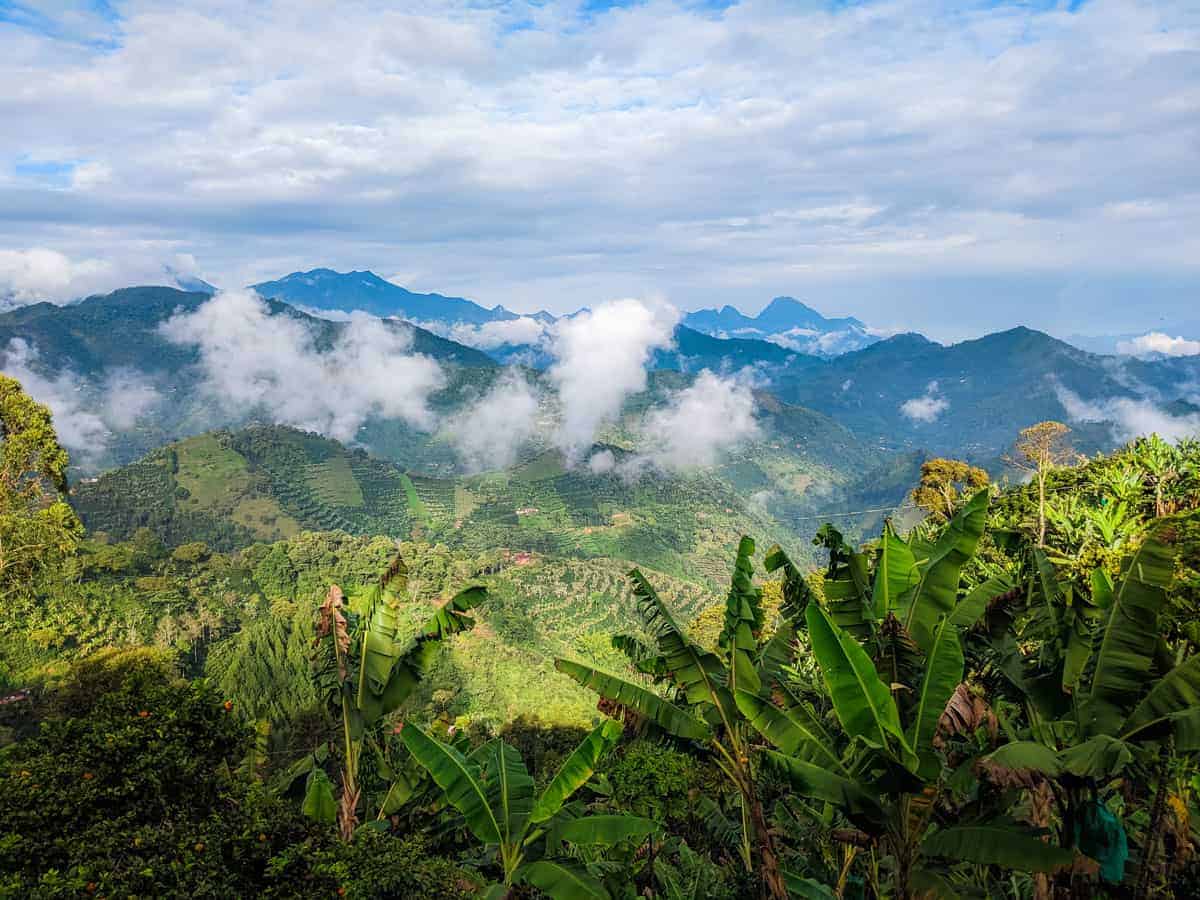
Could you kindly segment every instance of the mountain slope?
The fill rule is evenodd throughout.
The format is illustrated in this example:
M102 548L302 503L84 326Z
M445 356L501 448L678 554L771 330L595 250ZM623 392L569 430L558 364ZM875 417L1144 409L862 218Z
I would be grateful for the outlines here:
M569 470L555 450L542 453L505 472L469 477L435 477L414 472L320 436L280 426L256 426L242 430L207 433L159 449L138 462L77 485L70 499L89 529L123 540L145 526L171 546L199 539L226 551L254 542L281 539L305 530L342 530L355 534L418 538L474 552L506 548L519 552L573 557L630 559L688 579L721 578L740 533L755 533L765 540L801 544L788 529L762 510L755 509L723 479L704 472L633 479L616 474L592 475L586 468Z
M916 335L900 335L830 361L824 368L781 380L774 389L788 401L825 412L872 444L898 449L924 448L932 452L965 456L988 464L1008 450L1020 428L1051 418L1071 422L1071 412L1064 403L1065 390L1087 402L1118 398L1148 398L1165 402L1178 399L1188 382L1200 379L1200 361L1172 360L1146 362L1093 355L1035 330L1021 327L946 347ZM1120 441L1107 423L1075 423L1079 448L1087 451L1115 446Z

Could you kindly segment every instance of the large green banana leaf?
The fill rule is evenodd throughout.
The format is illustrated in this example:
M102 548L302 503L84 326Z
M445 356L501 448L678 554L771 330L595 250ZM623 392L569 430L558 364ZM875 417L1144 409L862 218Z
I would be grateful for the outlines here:
M791 560L778 544L769 550L764 558L764 568L769 574L782 569L785 574L782 587L783 599L780 610L780 614L784 620L793 621L802 615L812 596L812 591L802 572Z
M974 626L985 613L990 601L1011 591L1015 586L1012 580L1006 575L1000 575L988 579L971 590L955 607L950 619L955 626L968 629Z
M576 864L553 860L541 860L524 866L518 873L519 879L532 885L554 900L610 900L610 895L601 882L589 874L583 867Z
M983 758L987 761L1014 770L1023 770L1041 773L1050 777L1057 777L1062 771L1062 765L1057 752L1044 744L1034 741L1015 741L1003 745Z
M483 762L481 777L488 803L500 828L501 842L511 847L522 843L534 804L534 783L517 749L496 738L486 744L481 755Z
M1105 611L1094 656L1095 660L1087 709L1087 733L1091 735L1115 735L1146 690L1159 637L1158 619L1174 574L1174 552L1170 546L1153 536L1145 540L1125 568L1122 580Z
M754 728L783 753L807 762L822 766L837 774L848 775L835 750L832 739L811 714L798 704L787 710L777 707L767 699L739 689L735 696L738 707Z
M913 589L920 579L920 575L915 558L908 544L897 535L889 521L885 523L877 558L872 595L872 607L875 620L881 620L899 607L901 598Z
M330 825L335 822L337 815L337 804L334 796L332 784L323 769L315 767L310 771L306 784L305 794L301 808L303 815L321 824Z
M375 674L365 677L360 676L357 704L366 723L374 722L399 708L408 698L430 668L437 656L441 642L447 637L470 629L475 623L466 613L486 600L486 587L474 586L461 591L445 604L425 623L412 644L406 647L395 642L396 613L392 600L384 593L368 608L371 612L364 637L364 651L362 665L371 667ZM388 671L380 689L375 689L385 664Z
M629 574L642 616L648 628L655 635L666 668L691 705L708 703L728 710L732 704L726 685L727 674L720 658L692 642L677 623L650 583L639 570L634 569Z
M482 781L482 773L479 767L465 758L459 751L429 736L415 725L406 724L401 733L404 743L415 759L429 771L435 782L443 791L447 800L463 815L469 828L478 839L487 844L500 844L504 830L495 811L491 808L487 789Z
M1187 719L1180 719L1181 714L1200 710L1200 655L1192 657L1169 672L1155 684L1122 726L1122 740L1152 739L1176 732L1181 722L1186 725ZM1181 750L1190 749L1181 746L1177 734L1176 747Z
M559 658L555 660L556 668L583 686L598 693L601 697L628 708L652 721L668 733L678 737L696 740L707 740L712 736L709 726L699 719L671 704L649 690L615 676L582 664Z
M951 519L930 549L928 559L921 567L921 577L916 586L899 601L899 615L916 644L924 651L928 652L938 620L942 616L951 614L956 606L963 565L974 556L986 526L989 492L985 489L980 491Z
M661 830L661 826L651 819L627 815L592 815L575 819L561 826L556 833L558 837L570 843L589 845L612 846L628 839L641 839Z
M775 632L762 648L757 661L756 668L761 691L769 692L772 687L780 683L784 674L784 668L792 662L795 650L796 632L795 622L790 619L782 619L778 622Z
M909 743L916 754L921 757L923 767L932 759L935 766L939 764L933 754L933 739L945 708L963 676L964 659L957 629L947 617L943 617L934 633L933 641L926 658L924 675L912 714L912 722L909 732Z
M987 865L997 865L1025 872L1051 872L1072 864L1074 857L1073 852L1042 841L1034 834L1012 823L982 823L952 827L934 833L922 842L921 850L924 855Z
M890 750L894 742L903 750L908 750L901 728L896 703L888 687L881 681L869 656L852 636L835 625L826 611L816 604L809 604L806 615L812 650L820 668L836 714L848 736L860 738L875 747Z
M740 688L756 694L761 688L761 681L755 664L758 648L758 636L764 624L760 590L753 584L753 568L751 560L756 546L751 538L743 536L740 540L726 604L723 632L720 638L720 647L729 654L728 687L730 691Z
M878 833L886 824L888 817L877 797L856 781L829 771L822 767L772 750L766 750L763 754L768 766L787 781L796 792L803 796L830 803L839 808L847 818L872 833Z
M537 824L548 820L562 808L563 803L590 779L600 759L620 740L623 730L620 724L613 720L606 720L589 734L565 760L538 799L531 814L531 822Z

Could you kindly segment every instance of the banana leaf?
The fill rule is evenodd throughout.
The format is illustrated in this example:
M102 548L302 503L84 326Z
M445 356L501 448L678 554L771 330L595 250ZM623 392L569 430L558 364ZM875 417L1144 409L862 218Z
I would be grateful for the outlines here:
M556 668L583 686L598 693L601 697L625 707L647 718L671 735L691 740L708 740L712 734L707 724L664 700L656 694L640 686L588 666L559 658L555 660Z
M482 772L478 765L468 761L459 751L432 738L415 725L406 724L401 733L403 741L415 759L429 771L435 782L443 791L447 801L461 813L473 834L485 844L499 844L505 829L490 805L488 791L482 781Z
M316 767L310 771L306 784L306 788L301 810L306 817L321 824L332 825L337 819L337 804L334 796L332 783L322 768Z
M828 613L817 604L809 604L806 616L813 653L817 660L836 713L849 737L862 739L872 746L888 750L894 742L904 750L908 750L900 724L896 703L888 687L879 678L872 661L855 639L832 622Z
M933 739L945 708L963 676L964 659L957 629L947 617L943 617L937 627L926 659L924 677L917 695L917 701L912 713L912 724L909 731L909 744L922 760L922 769L931 769L932 778L940 765L933 751Z
M554 900L610 900L610 895L601 882L592 876L581 865L553 860L541 860L524 866L518 873L519 879L533 886Z
M764 624L760 590L753 585L753 568L751 559L756 549L752 539L744 536L740 540L726 604L723 630L718 645L729 654L728 687L730 691L741 688L756 694L761 688L761 681L757 670L758 636Z
M661 831L661 826L653 820L629 815L592 815L576 819L562 826L557 833L558 837L570 843L587 845L612 846L628 839L642 839L649 835Z
M1142 740L1165 736L1175 730L1179 714L1200 709L1200 656L1194 656L1174 668L1156 683L1137 706L1121 728L1122 740ZM1177 742L1176 747L1181 750L1186 749Z
M724 665L716 655L701 648L688 638L659 597L653 587L639 570L634 569L629 574L642 616L648 628L655 635L667 672L683 692L689 704L694 705L705 703L730 709L732 699L726 687L727 675Z
M899 615L914 640L923 651L928 652L938 620L942 616L952 614L957 603L962 566L974 556L986 526L989 491L985 489L980 491L951 519L930 549L928 559L921 568L921 576L918 583L906 597L901 597Z
M1075 855L1072 851L1044 842L1035 834L1012 823L1003 822L954 826L934 833L921 842L921 850L924 855L987 865L995 865L1026 872L1052 872L1072 864Z
M829 803L839 808L846 817L869 833L878 834L887 827L888 815L880 804L877 796L856 781L828 771L822 767L768 749L763 755L767 765L788 782L796 792L803 796Z
M534 804L534 782L527 770L518 750L498 738L483 745L481 780L489 805L500 827L501 842L509 846L522 843Z
M914 588L920 579L915 557L907 543L896 534L890 521L886 521L877 558L871 602L875 619L881 620L898 607L901 598Z
M599 761L620 739L623 731L619 723L612 720L606 720L589 734L566 759L538 798L530 817L532 823L537 824L545 821L557 813L567 799L589 781Z
M1051 777L1057 777L1062 771L1062 765L1057 752L1044 744L1034 741L1014 741L1000 747L982 759L1010 769L1036 772Z
M837 755L831 738L814 718L799 705L787 710L779 708L766 699L739 689L735 697L739 709L755 729L783 753L809 763L823 766L837 774L848 775L840 759Z
M960 628L972 628L986 612L989 603L995 598L1010 592L1015 586L1011 579L1005 575L990 578L973 588L955 607L950 617L953 624Z
M1159 638L1158 618L1166 598L1166 589L1173 580L1175 555L1170 546L1152 536L1147 538L1125 567L1123 578L1113 595L1099 630L1087 707L1087 733L1091 735L1115 735L1146 690Z

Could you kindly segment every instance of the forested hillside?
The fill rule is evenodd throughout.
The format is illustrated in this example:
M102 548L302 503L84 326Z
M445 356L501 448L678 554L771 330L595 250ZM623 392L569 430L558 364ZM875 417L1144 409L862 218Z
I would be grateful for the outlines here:
M541 453L508 472L438 483L315 435L275 426L203 435L168 447L71 495L88 528L65 502L67 464L45 410L3 379L2 580L8 613L1 627L0 888L13 896L124 895L667 897L1190 896L1199 877L1193 849L1200 671L1195 611L1200 592L1200 444L1143 438L1109 456L1080 457L1065 426L1048 421L1013 437L1013 459L1033 475L1027 485L990 485L987 471L953 460L925 460L909 485L921 521L905 530L893 519L863 545L827 524L809 549L793 534L756 541L735 531L768 524L743 512L708 519L725 499L687 481L588 483L598 525L557 457ZM520 504L500 532L483 530L474 515L487 503ZM556 534L557 521L578 529L571 546L524 547L508 538ZM910 463L901 459L876 482L902 481ZM730 460L726 477L753 480L744 461ZM410 534L375 530L403 519Z

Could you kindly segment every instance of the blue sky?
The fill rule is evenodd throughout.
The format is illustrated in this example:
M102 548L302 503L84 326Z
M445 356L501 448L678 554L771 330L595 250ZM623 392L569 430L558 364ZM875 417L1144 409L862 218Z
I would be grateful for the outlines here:
M0 84L0 172L0 296L58 299L160 277L164 265L195 272L220 285L241 285L304 268L370 269L412 288L469 296L489 305L564 311L622 296L664 298L686 309L732 302L752 312L780 293L800 297L828 314L853 314L880 328L913 328L947 339L1022 323L1064 334L1139 331L1197 321L1200 295L1200 4L1097 0L1085 3L803 2L478 3L419 2L208 2L0 0Z

